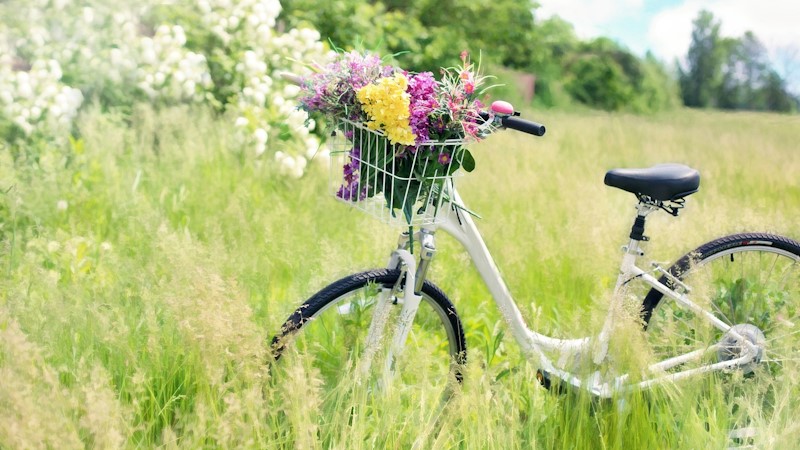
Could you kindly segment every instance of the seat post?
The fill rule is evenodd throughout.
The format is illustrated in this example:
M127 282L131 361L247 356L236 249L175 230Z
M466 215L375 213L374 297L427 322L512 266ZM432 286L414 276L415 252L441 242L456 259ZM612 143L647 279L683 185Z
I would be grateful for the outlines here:
M637 206L637 214L629 236L631 240L638 241L649 241L648 237L644 235L645 228L646 216L658 209L658 207L641 199Z

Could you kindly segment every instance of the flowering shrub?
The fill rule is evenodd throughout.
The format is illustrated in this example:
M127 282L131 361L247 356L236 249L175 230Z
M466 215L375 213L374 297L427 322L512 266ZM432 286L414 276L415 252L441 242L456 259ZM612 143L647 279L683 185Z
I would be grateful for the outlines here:
M80 90L67 86L60 82L62 75L60 64L54 60L37 60L28 71L9 71L10 65L2 64L0 55L0 117L7 117L12 121L11 125L25 135L31 135L39 128L41 133L50 134L64 133L69 127L83 101L83 96Z
M300 71L300 60L326 60L327 53L316 31L291 29L284 32L276 30L276 19L282 8L278 0L178 0L171 2L152 0L121 4L110 0L8 0L0 3L0 141L29 140L44 137L66 142L73 121L82 105L96 101L103 107L126 107L141 101L162 105L181 103L205 103L230 114L242 133L242 144L259 157L268 150L279 166L279 172L294 177L302 176L311 156L324 157L307 115L293 106L300 89L285 82L275 75L281 71Z
M441 185L447 177L460 168L470 171L474 169L474 159L462 144L481 139L480 114L483 104L476 98L484 92L477 90L486 79L470 61L466 52L461 54L461 66L442 69L442 80L436 81L430 72L413 74L382 63L378 57L351 52L339 55L336 60L304 79L300 103L304 110L321 114L340 128L345 138L350 141L349 160L343 167L344 182L336 196L355 203L383 192L389 208L402 210L407 220L411 222L413 209L418 201L429 202L432 194L442 193ZM374 135L364 136L370 130L376 131Z
M186 49L186 36L183 27L176 25L172 26L162 25L156 29L153 38L145 36L140 38L138 48L138 66L135 71L136 85L151 101L176 102L186 102L201 101L207 98L205 94L211 88L212 83L205 56Z

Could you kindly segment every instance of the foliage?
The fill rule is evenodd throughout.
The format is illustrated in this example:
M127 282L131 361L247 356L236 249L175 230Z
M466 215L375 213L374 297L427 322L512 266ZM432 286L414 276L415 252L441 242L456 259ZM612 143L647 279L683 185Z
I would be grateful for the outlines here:
M610 111L626 109L642 112L656 111L674 106L674 90L670 89L673 83L659 62L649 55L642 61L609 39L599 38L593 41L581 44L566 65L566 70L569 75L566 85L568 92L578 101L593 107Z
M692 42L686 58L686 67L679 66L679 76L684 105L694 107L717 107L725 109L737 109L768 110L786 112L795 111L798 101L787 89L786 83L770 65L765 47L752 32L747 32L739 38L725 38L720 35L720 23L709 11L701 11L695 20L692 35Z
M413 0L409 2L344 0L322 4L309 0L298 0L288 4L281 17L290 25L311 24L321 32L321 36L346 49L368 48L383 53L393 54L400 65L414 71L433 71L447 64L451 55L468 48L473 54L480 52L486 66L500 66L535 76L535 102L546 106L563 105L566 91L573 99L590 106L608 110L627 109L638 111L655 111L673 106L676 102L674 84L663 67L653 58L643 61L606 39L582 43L575 34L570 24L557 17L540 20L535 19L536 2L522 1Z
M528 1L498 0L429 0L364 2L360 0L342 0L334 2L317 2L313 0L295 0L286 4L282 16L290 25L312 24L324 38L345 49L366 48L384 54L395 54L400 65L410 70L420 72L434 70L448 65L452 55L468 49L473 55L483 50L486 64L495 63L522 69L529 65L529 47L534 4Z

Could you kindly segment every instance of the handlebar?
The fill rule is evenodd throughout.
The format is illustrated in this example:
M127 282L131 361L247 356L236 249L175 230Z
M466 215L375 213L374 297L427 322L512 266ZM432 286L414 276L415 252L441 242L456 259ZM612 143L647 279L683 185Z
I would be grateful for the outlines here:
M519 112L515 112L511 104L504 101L494 101L491 106L492 113L485 111L480 114L483 121L488 123L491 119L498 126L524 132L536 136L543 136L546 131L546 127L542 124L535 122L526 120L519 117Z
M546 131L546 127L541 124L523 119L513 116L504 116L500 118L502 126L537 136L543 136Z

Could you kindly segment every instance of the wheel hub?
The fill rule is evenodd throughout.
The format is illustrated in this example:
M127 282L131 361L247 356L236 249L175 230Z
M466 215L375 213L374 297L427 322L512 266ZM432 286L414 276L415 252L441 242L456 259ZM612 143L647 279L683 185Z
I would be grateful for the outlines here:
M756 347L755 353L749 361L740 365L739 368L746 374L753 372L755 366L759 364L763 358L766 339L764 334L757 326L750 324L737 324L732 327L722 338L719 345L718 356L719 361L730 361L747 355L752 352L749 347L739 338L733 335L732 331L739 334L743 338Z

